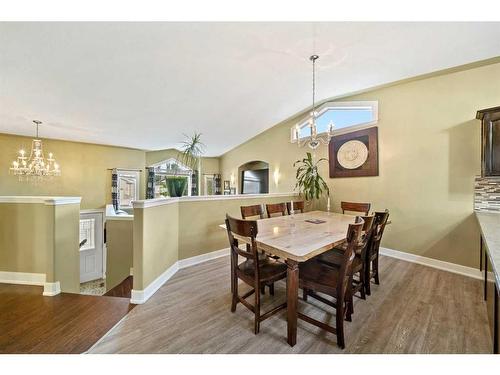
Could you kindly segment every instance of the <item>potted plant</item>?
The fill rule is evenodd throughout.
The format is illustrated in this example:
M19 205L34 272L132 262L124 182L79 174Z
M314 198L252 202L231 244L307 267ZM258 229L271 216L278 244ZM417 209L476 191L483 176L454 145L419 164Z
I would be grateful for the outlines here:
M185 140L183 141L177 158L180 162L193 171L193 175L190 177L194 179L193 185L196 185L197 176L199 173L201 157L203 155L205 146L201 141L201 133L195 133L191 136L184 134ZM176 171L174 176L170 177L166 180L168 190L171 197L180 197L184 194L188 181L185 176L178 176Z
M298 166L296 172L296 182L295 189L299 188L299 194L303 195L307 202L311 202L315 199L318 200L325 192L329 198L329 187L320 175L318 171L318 165L323 161L329 161L325 158L322 158L315 162L313 160L311 153L307 151L306 157L301 160L297 160L293 165L294 167Z

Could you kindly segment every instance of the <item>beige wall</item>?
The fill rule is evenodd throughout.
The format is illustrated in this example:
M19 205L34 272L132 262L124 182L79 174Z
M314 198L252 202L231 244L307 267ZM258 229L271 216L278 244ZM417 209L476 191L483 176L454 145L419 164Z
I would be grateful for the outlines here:
M60 282L62 292L80 293L80 265L79 242L79 228L80 206L75 203L70 205L62 205L54 206L54 262L55 280Z
M106 219L106 231L107 243L106 247L107 251L106 258L106 289L109 290L116 286L130 275L130 269L133 265L133 220L114 220Z
M397 250L468 266L478 266L478 231L472 212L474 175L480 174L480 144L479 121L474 119L476 110L496 106L500 103L500 63L404 83L341 99L346 100L379 100L379 176L372 177L328 179L327 162L322 167L321 172L331 189L334 207L337 211L341 200L372 202L374 209L390 208L392 223L385 235L383 246ZM289 143L290 129L297 122L296 118L281 123L221 156L220 162L223 179L229 179L233 173L237 183L239 166L247 161L262 160L270 163L270 192L286 192L293 188L295 182L293 162L305 155L306 150ZM316 158L328 157L326 147L322 146L316 152ZM275 170L279 171L280 178L277 185L273 178Z
M134 290L143 290L178 260L178 207L176 203L166 205L142 209L134 208L133 239L133 265L134 271L133 286Z
M49 282L54 281L54 271L52 246L53 244L53 206L48 206L42 203L35 204L4 203L0 205L0 271L31 273L45 273Z
M28 273L41 273L46 275L46 282L60 281L61 291L79 293L79 255L78 248L79 212L80 208L79 204L47 205L43 203L0 203L0 271Z
M0 134L0 195L12 195L80 196L82 197L81 209L100 208L111 202L111 173L107 168L125 168L144 169L145 163L145 151L125 148L81 143L47 139L43 139L45 153L52 152L61 167L62 175L52 179L36 185L28 182L19 182L17 177L9 174L9 168L13 160L17 157L17 153L20 148L30 151L32 138L5 134ZM141 173L140 191L141 199L143 199L145 190L144 173Z

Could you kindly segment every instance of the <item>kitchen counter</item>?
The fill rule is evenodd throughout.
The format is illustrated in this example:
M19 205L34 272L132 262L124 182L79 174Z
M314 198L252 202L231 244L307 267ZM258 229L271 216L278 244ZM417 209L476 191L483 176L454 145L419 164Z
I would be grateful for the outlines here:
M128 220L132 221L134 219L134 215L132 214L127 213L117 214L114 209L112 205L106 205L105 216L106 220Z
M483 244L486 248L495 278L496 284L500 289L500 213L480 212L476 211L475 214L478 221L483 240Z
M500 213L485 212L477 211L475 213L481 232L481 244L480 248L481 254L481 270L484 270L484 295L493 342L493 353L498 355L500 344L500 336L499 332L500 320L500 311L499 307L500 289ZM490 276L492 270L494 277Z

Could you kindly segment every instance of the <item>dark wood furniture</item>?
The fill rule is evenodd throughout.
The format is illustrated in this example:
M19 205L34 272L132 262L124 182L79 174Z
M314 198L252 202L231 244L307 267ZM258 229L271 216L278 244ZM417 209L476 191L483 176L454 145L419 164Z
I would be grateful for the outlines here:
M287 208L286 203L279 203L275 204L266 204L266 209L268 217L271 218L273 214L279 214L279 216L285 216L287 213Z
M368 216L370 210L371 204L369 203L364 203L352 202L342 201L341 204L341 208L344 215L346 211L353 212L357 212L362 213L366 216Z
M364 223L362 230L362 235L358 243L355 248L355 257L353 261L351 272L351 292L349 298L350 298L359 292L362 299L366 299L366 285L369 280L366 273L367 265L367 252L372 243L373 226L375 215L369 216L362 216ZM343 261L343 256L346 249L347 243L344 244L318 256L318 261L333 267L335 266L339 267ZM307 291L305 288L303 292L304 300L307 300Z
M344 329L344 318L350 321L352 312L352 299L350 295L351 273L352 264L355 258L355 250L361 239L362 230L364 223L362 219L358 217L355 224L350 224L347 232L346 247L340 266L335 265L333 266L314 258L299 265L299 288L307 290L307 294L313 296L317 299L335 308L336 312L336 325L334 327L298 312L298 317L307 322L334 334L337 336L337 344L341 349L345 348ZM334 302L318 295L317 292L325 294L334 298Z
M500 176L500 106L498 107L490 108L477 111L476 118L481 120L481 130L482 138L481 136L482 174L483 177L492 176Z
M248 206L242 206L240 207L241 213L241 215L243 219L247 219L253 217L257 217L261 219L262 219L266 216L264 216L264 211L262 205L252 205Z
M304 201L294 201L293 204L293 209L294 213L298 213L299 210L301 212L299 213L304 213L305 206ZM286 202L288 214L290 215L292 210L291 203L292 202Z
M231 280L232 300L231 311L235 312L238 301L254 313L254 334L258 334L261 322L286 307L286 303L282 303L265 313L261 315L260 302L260 295L259 290L266 285L272 286L276 281L286 278L287 272L287 268L285 264L271 260L268 257L263 260L259 259L259 254L255 240L258 230L256 221L243 220L235 219L226 214L226 225L231 251ZM253 288L241 296L238 293L238 278ZM246 237L249 241L250 246L245 250L238 248L238 240L232 234L242 237ZM245 300L253 294L255 295L254 306ZM239 255L247 259L243 263L238 263Z
M371 279L374 279L375 284L379 285L379 249L383 234L386 226L388 222L389 215L389 211L385 210L384 212L375 212L374 217L375 215L372 234L371 243L366 253L366 261L365 278L366 294L369 295L371 294L370 285Z

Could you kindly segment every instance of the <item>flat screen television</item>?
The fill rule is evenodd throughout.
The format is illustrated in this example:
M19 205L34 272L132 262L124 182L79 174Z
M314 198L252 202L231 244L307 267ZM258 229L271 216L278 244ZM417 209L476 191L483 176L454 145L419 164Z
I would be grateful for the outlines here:
M265 168L267 169L249 170L242 171L242 185L241 194L264 194L269 192L269 169Z

